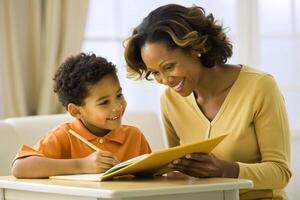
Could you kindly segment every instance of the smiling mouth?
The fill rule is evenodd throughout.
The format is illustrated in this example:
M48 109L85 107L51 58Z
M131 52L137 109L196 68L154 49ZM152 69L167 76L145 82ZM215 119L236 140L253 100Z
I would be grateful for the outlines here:
M117 116L112 117L106 119L108 120L117 120L121 118L121 115L119 115Z
M183 80L178 83L178 84L173 87L172 88L176 91L178 92L179 91L183 88L184 78Z

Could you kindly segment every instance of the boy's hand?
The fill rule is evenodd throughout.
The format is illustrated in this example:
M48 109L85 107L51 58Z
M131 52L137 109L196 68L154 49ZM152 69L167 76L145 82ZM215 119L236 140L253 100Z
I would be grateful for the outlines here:
M113 166L119 163L118 159L112 153L108 151L97 151L82 159L83 173L100 173L104 172Z

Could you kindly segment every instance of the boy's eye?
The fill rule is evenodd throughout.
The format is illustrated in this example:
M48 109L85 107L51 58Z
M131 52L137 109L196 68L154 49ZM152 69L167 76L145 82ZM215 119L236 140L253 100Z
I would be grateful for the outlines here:
M121 93L117 95L117 98L122 98L123 97L123 93Z
M107 100L104 101L99 103L99 105L105 105L109 103L109 101Z

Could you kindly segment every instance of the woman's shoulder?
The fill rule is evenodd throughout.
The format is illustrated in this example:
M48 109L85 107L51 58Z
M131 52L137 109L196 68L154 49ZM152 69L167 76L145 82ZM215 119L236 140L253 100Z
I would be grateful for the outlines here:
M183 101L186 101L184 100L188 97L183 97L172 89L173 88L167 87L162 93L160 99L161 105L173 103L171 102L175 103L176 102L178 104Z
M262 70L254 68L249 66L243 65L242 71L242 79L249 85L250 85L258 90L263 91L268 91L276 89L277 91L278 87L275 78L270 73L262 71Z
M169 87L168 87L162 92L161 99L177 100L178 101L180 99L184 100L184 99L189 97L190 96L186 97L183 97L173 89Z
M245 65L243 65L241 72L241 77L244 81L248 81L248 83L267 84L265 83L275 82L274 77L269 73L262 70Z
M246 74L250 76L262 77L263 76L270 75L270 74L262 70L246 65L242 65L241 73Z
M139 135L143 133L142 132L138 127L128 124L122 124L118 129L119 132L123 132L133 134Z
M162 93L161 98L166 98L170 96L174 96L174 94L171 88L167 87L166 87Z
M171 88L166 88L164 92L163 92L161 96L160 101L161 110L165 111L171 109L171 108L177 110L184 110L188 107L194 107L195 105L195 101L193 93L187 96L186 97L182 96Z

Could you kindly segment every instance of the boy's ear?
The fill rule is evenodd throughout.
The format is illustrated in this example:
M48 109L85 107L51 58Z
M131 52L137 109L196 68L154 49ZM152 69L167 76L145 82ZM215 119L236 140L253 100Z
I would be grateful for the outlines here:
M76 118L81 118L82 114L81 116L81 111L80 107L75 104L71 103L69 103L67 107L68 109L68 111L71 115L72 116Z

